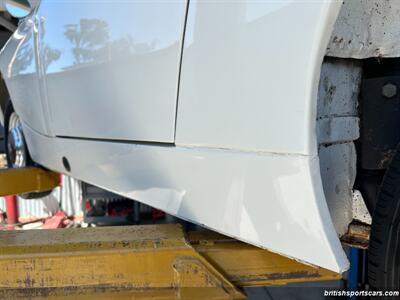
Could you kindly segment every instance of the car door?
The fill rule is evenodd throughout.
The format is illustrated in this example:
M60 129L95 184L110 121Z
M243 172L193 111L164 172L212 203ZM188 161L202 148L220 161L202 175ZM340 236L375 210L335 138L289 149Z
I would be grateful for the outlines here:
M50 125L53 135L61 137L73 137L130 141L145 141L169 143L174 142L176 102L183 35L186 12L186 0L172 1L126 1L120 2L91 0L81 1L45 1L41 2L37 15L41 19L40 40L40 56L44 75L42 79L47 89L47 104L50 116Z
M43 109L44 107L45 91L39 80L40 76L40 69L38 63L38 22L35 15L35 11L32 11L30 15L20 21L17 29L0 52L0 65L1 75L7 85L7 89L14 108L25 124L41 134L48 135L47 116Z

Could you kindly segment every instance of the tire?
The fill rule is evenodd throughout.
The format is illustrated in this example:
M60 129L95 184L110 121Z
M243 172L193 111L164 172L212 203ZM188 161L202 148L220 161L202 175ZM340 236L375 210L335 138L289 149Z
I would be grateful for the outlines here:
M9 140L10 122L12 117L15 112L12 104L9 99L6 106L4 116L4 149L5 149L8 168L14 168L11 158L10 150L8 146L9 144ZM51 191L41 192L24 193L19 195L21 197L25 199L32 199L41 198L49 195L53 191L49 190ZM24 166L38 166L33 161L26 146L25 147L26 158L25 161Z
M378 196L377 204L373 214L370 241L368 253L368 277L371 287L376 290L380 290L384 291L388 290L400 290L400 146L398 146L384 177Z

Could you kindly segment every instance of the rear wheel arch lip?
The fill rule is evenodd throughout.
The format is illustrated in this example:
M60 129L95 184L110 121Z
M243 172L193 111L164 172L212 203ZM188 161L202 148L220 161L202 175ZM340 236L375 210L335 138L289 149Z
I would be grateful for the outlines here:
M4 121L6 106L8 101L11 101L10 98L7 86L5 82L2 74L0 72L0 122L3 127L5 126Z

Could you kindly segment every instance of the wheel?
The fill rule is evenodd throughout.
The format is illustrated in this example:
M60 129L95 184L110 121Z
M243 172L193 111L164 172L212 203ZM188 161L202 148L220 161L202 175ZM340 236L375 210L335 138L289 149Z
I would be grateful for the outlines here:
M400 196L400 146L398 146L384 177L378 196L377 203L373 215L369 248L368 255L368 275L370 286L377 290L400 290Z
M19 117L14 110L11 101L8 101L5 111L4 116L4 148L6 152L7 163L9 168L21 168L29 166L36 166L29 154L24 135L22 129L22 125ZM52 191L45 191L47 192L31 193L26 193L18 195L25 199L32 199L44 197L50 194Z

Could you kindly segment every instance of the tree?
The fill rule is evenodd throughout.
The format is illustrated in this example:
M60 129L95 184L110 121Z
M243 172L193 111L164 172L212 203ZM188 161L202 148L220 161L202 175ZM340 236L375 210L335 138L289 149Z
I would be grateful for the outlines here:
M44 45L42 52L43 58L43 64L45 72L46 72L51 63L59 59L61 55L61 51L50 47L48 45Z
M81 19L79 24L69 24L65 26L66 29L64 33L66 37L73 45L72 51L75 58L75 64L79 64L85 62L107 58L107 44L109 40L109 33L108 24L106 21L97 19Z
M13 66L14 71L16 74L20 74L31 66L32 71L33 73L35 69L34 60L33 62L34 56L33 49L29 43L24 43L18 52Z

